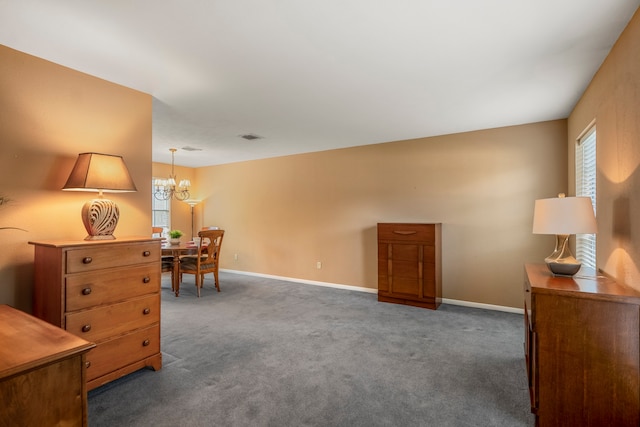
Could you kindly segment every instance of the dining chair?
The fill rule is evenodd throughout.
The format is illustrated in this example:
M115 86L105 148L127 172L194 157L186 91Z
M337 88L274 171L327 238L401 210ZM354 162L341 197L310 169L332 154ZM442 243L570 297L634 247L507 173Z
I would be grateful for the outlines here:
M220 292L218 275L219 265L219 259L222 241L224 236L224 230L202 230L197 233L203 246L199 254L193 255L185 255L180 258L180 274L194 274L197 292L197 296L200 297L200 291L204 282L204 274L213 272L216 290ZM204 246L206 241L206 249Z
M162 237L163 229L163 227L152 227L152 237Z
M174 274L173 261L173 256L167 255L161 255L161 272L171 272L172 278L172 285L173 283ZM163 227L152 227L152 237L162 237ZM163 243L164 241L167 239L163 239Z

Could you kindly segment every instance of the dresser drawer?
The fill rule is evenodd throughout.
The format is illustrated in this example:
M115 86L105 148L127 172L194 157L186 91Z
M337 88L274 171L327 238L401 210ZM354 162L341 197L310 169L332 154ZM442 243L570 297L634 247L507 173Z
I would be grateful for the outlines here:
M66 256L65 273L75 273L128 266L137 264L155 262L160 262L161 252L160 242L145 243L104 245L97 245L90 247L82 247L71 249L66 252Z
M132 299L121 303L73 313L66 315L66 330L88 341L96 342L128 332L139 328L146 327L159 322L160 318L160 298L159 293L151 296Z
M388 241L425 242L433 244L435 243L435 226L432 224L412 224L390 223L378 223L378 241Z
M66 306L65 310L68 312L111 303L142 295L158 292L160 288L161 274L157 264L146 264L130 268L77 274L66 277L66 289L65 296Z
M157 325L152 327L136 331L132 333L99 344L92 350L87 353L86 361L87 365L87 382L114 371L114 366L125 366L151 356L160 352L160 326Z

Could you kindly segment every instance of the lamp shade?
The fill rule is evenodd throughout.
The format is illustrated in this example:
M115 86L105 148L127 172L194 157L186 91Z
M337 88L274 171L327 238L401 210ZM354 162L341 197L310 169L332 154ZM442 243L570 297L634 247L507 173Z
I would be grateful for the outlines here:
M582 234L593 234L597 232L597 225L592 205L591 199L587 197L560 197L556 198L540 199L535 201L533 224L533 234L552 234L559 235Z
M121 156L96 153L80 153L66 183L62 190L89 191L120 192L135 192L137 190L122 157Z

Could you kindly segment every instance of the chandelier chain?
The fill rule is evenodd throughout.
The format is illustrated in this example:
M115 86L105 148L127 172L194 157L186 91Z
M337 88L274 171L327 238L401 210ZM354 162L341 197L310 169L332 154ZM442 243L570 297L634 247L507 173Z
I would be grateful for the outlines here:
M190 197L189 189L191 185L190 180L186 179L179 181L179 184L176 184L177 181L174 169L174 153L178 150L174 148L170 148L172 158L171 167L171 173L168 179L156 179L154 182L154 197L159 200L168 200L172 198L181 201L189 199Z

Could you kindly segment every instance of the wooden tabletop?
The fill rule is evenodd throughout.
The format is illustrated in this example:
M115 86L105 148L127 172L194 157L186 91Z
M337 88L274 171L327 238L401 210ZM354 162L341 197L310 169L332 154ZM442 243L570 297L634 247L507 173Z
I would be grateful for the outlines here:
M525 264L525 270L530 282L533 292L542 294L547 293L553 293L559 295L571 296L579 293L581 298L589 298L603 300L631 302L636 304L640 304L640 291L625 285L617 282L612 278L602 274L593 269L583 268L573 276L557 276L550 272L545 264Z
M199 248L192 242L181 242L177 245L172 245L166 242L162 244L162 254L185 253L194 252ZM203 245L201 247L205 249L206 245Z
M71 334L64 330L19 310L13 308L7 305L0 305L0 379L5 379L17 373L25 371L59 359L77 354L95 347L95 344Z

